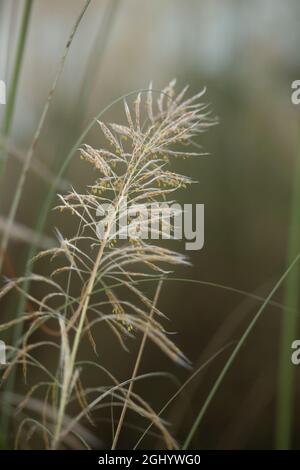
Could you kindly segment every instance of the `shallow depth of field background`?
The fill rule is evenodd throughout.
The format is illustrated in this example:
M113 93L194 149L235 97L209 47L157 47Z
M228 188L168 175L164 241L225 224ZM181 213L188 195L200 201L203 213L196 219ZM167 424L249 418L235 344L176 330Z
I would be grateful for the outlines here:
M199 140L212 155L183 163L183 171L200 182L178 198L183 202L205 203L205 246L200 252L188 252L194 267L176 272L176 276L209 281L265 296L285 269L290 201L294 169L300 139L299 108L291 103L291 82L300 78L300 3L296 0L243 0L151 0L96 0L89 9L73 42L64 72L53 101L37 152L38 157L53 173L85 126L105 105L122 94L147 86L151 80L157 90L175 76L179 87L190 84L191 93L207 86L206 99L221 122ZM194 448L266 448L273 447L281 309L269 306L242 350L209 409L193 444ZM217 287L173 282L164 284L159 306L171 319L167 329L177 332L177 343L195 365L199 365L223 346L238 339L257 309L258 303L243 296ZM83 2L75 0L34 1L32 18L23 66L12 135L14 144L21 150L29 146L71 28ZM229 347L193 383L178 400L168 416L182 440L233 346ZM102 362L121 380L129 377L139 341L130 343L130 353L122 352L115 338L100 329L97 339ZM32 228L48 187L45 182L31 173L27 183L17 220ZM178 385L167 379L157 378L136 387L155 409L160 409ZM188 373L174 365L152 346L148 344L142 364L142 371L167 370L183 381ZM5 182L5 198L0 202L2 216L8 212L21 164L11 157ZM92 181L93 173L77 156L69 168L67 179L79 188ZM22 274L26 245L11 242L9 252L17 274ZM11 67L20 12L20 1L14 1L15 16L10 27L8 63ZM53 236L55 226L65 233L69 233L63 217L53 212L48 217L48 235ZM129 426L121 435L120 446L130 448L137 440L137 431ZM96 433L104 443L111 440L111 426L107 421L100 421ZM124 119L123 107L118 105L103 118L121 123ZM294 438L294 447L299 447L299 404L296 399ZM87 142L99 146L103 143L100 131L95 127ZM4 48L4 18L0 10L0 47ZM153 446L153 437L144 440L144 447ZM141 423L128 412L127 421ZM1 77L6 59L2 49ZM300 369L295 368L299 393ZM276 300L283 300L279 292Z

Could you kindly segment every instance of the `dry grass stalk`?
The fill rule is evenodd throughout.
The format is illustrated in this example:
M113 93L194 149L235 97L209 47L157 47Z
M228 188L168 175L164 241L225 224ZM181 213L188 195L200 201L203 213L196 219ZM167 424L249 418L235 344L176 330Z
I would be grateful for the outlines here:
M137 232L131 234L129 241L121 240L116 242L112 228L122 215L118 212L125 198L131 204L143 203L147 206L153 202L166 201L173 192L191 182L189 178L169 170L168 165L173 158L195 156L194 152L178 151L178 145L185 144L215 122L210 117L205 105L198 101L205 91L185 100L186 87L176 96L174 80L159 95L158 100L154 103L154 93L150 88L145 103L140 93L134 104L134 112L124 100L126 125L98 123L109 145L109 149L94 149L86 144L81 150L81 157L93 165L97 174L96 181L82 195L74 189L67 195L60 196L59 210L72 213L78 219L78 230L75 236L67 238L58 233L59 246L49 249L35 257L36 263L44 257L50 257L55 264L49 276L33 274L29 277L32 282L40 284L43 294L39 299L23 292L21 287L24 277L7 283L0 297L15 289L35 306L35 311L1 326L1 330L12 327L18 321L30 321L19 343L9 350L10 363L6 372L6 376L14 365L22 363L25 375L29 366L39 367L48 378L28 392L28 397L46 387L44 399L45 409L51 406L56 420L51 421L48 413L42 414L39 426L44 439L45 447L54 449L65 447L78 422L84 417L90 418L92 411L100 406L110 406L109 398L113 396L125 409L129 408L155 424L169 449L177 446L163 422L143 399L132 391L132 383L146 376L137 376L139 360L132 378L121 384L96 361L92 365L108 375L113 382L111 387L99 387L88 389L82 378L82 367L79 357L79 347L86 334L96 353L99 345L92 332L96 325L108 325L122 346L126 348L125 340L139 331L178 364L188 365L186 357L169 338L160 320L165 316L157 308L156 301L147 297L140 288L137 281L146 277L168 274L167 265L188 264L187 259L180 254L141 238ZM30 344L30 338L36 330L49 321L56 323L60 333L59 342L44 340ZM52 348L59 353L59 364L56 371L50 370L36 358L35 350L42 347ZM113 208L106 218L104 236L99 239L97 228L99 222L97 212L100 206L109 201ZM80 412L66 425L65 420L70 402L77 402ZM26 418L21 424L21 435L25 428L36 428L36 422ZM123 289L116 288L114 284L120 284ZM59 259L63 262L56 266Z

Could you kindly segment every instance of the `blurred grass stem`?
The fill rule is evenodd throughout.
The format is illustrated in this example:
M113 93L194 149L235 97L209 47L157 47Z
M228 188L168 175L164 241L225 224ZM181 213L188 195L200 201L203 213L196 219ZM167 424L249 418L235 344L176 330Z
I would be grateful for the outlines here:
M31 13L33 2L33 0L25 0L24 8L22 17L15 58L12 75L10 82L9 90L2 127L2 132L3 136L8 137L11 131L16 101L17 91L20 78L21 70L23 59L26 41L28 34ZM5 170L7 154L1 147L0 172L0 177Z
M287 269L277 282L257 312L247 328L241 337L215 382L191 428L183 445L182 449L188 449L197 430L210 404L217 392L231 366L248 337L254 327L271 299L285 280L297 263L300 257L300 252L290 264Z
M294 390L294 366L291 361L291 344L296 339L297 333L297 310L299 303L299 270L295 269L288 278L285 284L284 303L290 309L284 308L283 310L280 351L278 379L277 415L276 432L276 449L290 449L291 443L293 420ZM299 250L300 244L300 154L297 159L294 177L293 191L291 207L287 257L289 264Z
M57 86L58 81L62 73L67 56L74 37L81 21L91 1L92 0L87 0L77 19L66 44L65 49L52 84L34 136L25 158L21 173L17 186L15 195L13 199L8 218L8 222L7 229L4 234L1 242L0 251L0 272L2 269L4 252L5 254L7 247L11 230L21 198L27 175L42 129L55 91Z
M153 302L153 305L150 313L147 327L144 332L133 371L130 383L127 392L126 396L120 417L114 438L112 446L112 450L116 449L119 437L121 430L125 417L128 406L129 399L133 389L134 383L135 378L137 377L141 361L149 331L149 326L155 312L155 308L157 304L161 289L163 281L164 280L160 280L158 284Z
M81 21L91 1L92 0L87 0L77 18L66 44L64 52L59 65L52 85L50 90L31 145L26 155L19 181L10 211L5 230L3 236L0 249L0 271L2 270L4 255L6 251L11 231L22 194L23 188L25 183L28 170L44 124L58 81L62 73L67 56L74 37ZM10 392L13 390L15 382L15 368L11 374L10 374L6 388L7 396L4 395L1 406L0 434L6 437L8 428L8 416L5 412L8 402L7 398ZM12 344L16 344L23 328L19 322L14 329L13 333ZM22 300L22 306L25 307L24 296ZM18 310L18 315L21 313Z

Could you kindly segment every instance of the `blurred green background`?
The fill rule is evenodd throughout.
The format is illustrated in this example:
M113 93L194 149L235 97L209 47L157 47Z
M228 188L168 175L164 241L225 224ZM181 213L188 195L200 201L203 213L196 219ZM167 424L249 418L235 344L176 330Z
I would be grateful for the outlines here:
M173 76L177 78L179 88L188 83L192 94L207 85L206 99L221 122L198 140L211 155L184 163L184 172L200 181L181 197L181 202L205 203L205 246L201 251L188 253L194 266L175 275L229 286L265 297L285 268L294 170L299 153L299 108L291 103L291 82L300 78L300 3L296 0L151 0L93 0L82 22L70 50L36 153L44 171L55 172L87 123L105 106L122 94L147 86L151 80L155 89L161 89ZM282 309L269 306L242 350L211 405L193 442L194 448L269 448L274 446L277 378ZM171 319L168 330L177 331L176 342L197 366L229 342L238 340L260 303L243 295L213 286L182 283L165 283L159 306ZM84 2L75 0L36 0L33 6L10 141L21 151L29 146L70 31ZM167 417L172 422L178 438L182 441L230 352L232 344L186 390ZM22 7L22 1L2 1L0 5L1 77L9 83ZM18 222L32 229L47 191L46 181L33 171L29 175L17 217ZM99 331L101 359L121 380L129 377L138 343L130 344L131 354L125 353L111 337ZM158 410L177 389L169 380L153 379L153 383L138 384L136 389ZM20 171L20 160L10 157L6 176L1 182L1 213L4 218L8 212ZM174 365L152 346L147 346L141 371L168 370L184 381L188 373ZM77 188L91 182L90 169L74 158L66 177ZM20 242L10 242L9 254L17 274L22 274L26 245ZM47 221L47 235L54 236L54 226L68 234L63 218L52 212ZM292 446L300 448L299 404L296 398ZM121 435L120 447L130 447L137 440L137 431L128 427ZM122 122L124 118L122 106L118 105L105 115L103 120ZM111 438L110 424L100 421L97 433L105 445ZM102 140L97 127L89 134L88 143L99 146ZM144 440L144 447L151 447L155 441L150 437ZM300 369L294 368L298 394ZM127 420L139 424L139 420L128 413ZM275 299L282 302L282 292L278 292Z

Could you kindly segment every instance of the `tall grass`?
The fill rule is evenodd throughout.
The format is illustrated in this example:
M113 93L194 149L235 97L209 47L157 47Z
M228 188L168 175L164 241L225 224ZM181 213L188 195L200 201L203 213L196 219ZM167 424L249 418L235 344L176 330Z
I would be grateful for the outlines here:
M91 48L89 56L86 64L85 73L83 78L77 95L78 97L75 103L72 133L77 137L80 133L89 104L97 88L101 88L101 71L104 59L114 28L114 23L120 7L120 0L110 0L105 6L97 34ZM76 112L80 109L80 113Z
M197 102L204 92L185 100L186 87L176 96L173 81L159 95L157 102L153 101L153 91L149 91L143 107L141 93L135 100L133 113L124 100L126 125L98 123L111 149L96 150L86 144L81 150L81 156L93 166L97 173L97 178L85 192L80 194L74 190L60 198L58 209L71 212L78 220L78 231L69 239L59 235L59 247L43 251L34 258L37 264L42 257L61 258L61 263L55 265L48 275L31 274L8 283L1 292L1 298L15 289L35 306L32 311L1 325L1 331L29 321L29 325L19 341L10 350L10 363L4 374L5 380L16 365L21 363L26 375L28 366L35 365L45 374L45 380L34 384L20 405L23 411L34 393L46 387L44 406L53 408L53 418L42 414L38 420L27 416L21 421L17 437L18 443L30 428L30 434L38 429L43 433L45 448L55 449L68 446L68 440L83 417L90 417L91 412L99 406L108 406L104 401L113 394L115 404L124 404L113 446L116 447L126 409L130 409L154 423L161 435L167 448L176 448L177 444L162 421L147 403L133 391L132 383L146 376L138 376L138 370L146 339L150 340L174 361L182 365L189 363L184 355L168 336L161 323L164 314L156 307L160 286L153 301L132 281L167 274L164 265L189 264L182 255L153 244L141 238L144 223L153 227L163 219L165 223L157 228L157 234L161 236L166 229L166 212L150 211L148 220L138 218L126 227L129 243L122 242L115 245L114 223L123 218L122 205L125 197L132 204L143 204L147 207L155 201L164 201L176 190L192 182L188 177L168 170L168 163L175 158L186 158L198 155L185 149L177 150L172 146L188 141L214 123L204 104ZM106 373L115 383L111 388L104 387L100 384L90 389L81 377L80 345L86 335L96 354L99 345L93 334L94 325L107 325L115 335L121 347L126 348L125 339L140 331L143 335L141 346L132 377L121 384L97 361L89 363ZM47 339L30 344L30 339L36 330L50 321L58 323L59 343ZM58 352L58 367L53 371L39 362L34 350L41 347ZM48 288L43 296L38 298L24 292L22 285L28 276L33 282ZM99 206L109 200L112 208L103 222L101 236L96 215ZM79 408L73 419L67 416L70 402L77 402ZM117 281L127 292L126 297L113 286ZM76 436L83 442L83 437L76 432Z
M153 114L154 90L150 89L135 91L116 99L102 110L87 126L67 155L52 181L37 222L30 245L26 271L23 277L6 285L1 295L8 295L14 288L20 294L19 315L0 327L0 331L13 329L13 346L9 350L10 364L5 375L7 382L7 392L2 402L2 411L13 401L26 416L20 424L16 440L18 446L29 428L33 433L39 428L45 448L54 449L70 446L69 436L73 434L84 446L89 447L89 435L79 424L83 416L92 422L91 411L110 406L108 399L113 398L113 407L119 406L121 411L111 448L116 449L128 408L146 418L149 424L137 443L136 448L152 427L156 427L166 447L176 448L177 444L160 416L193 378L221 352L223 348L199 368L179 389L157 414L133 389L137 381L156 376L152 374L138 375L146 340L151 339L174 360L184 365L188 362L183 354L169 339L160 323L162 315L157 306L161 285L161 276L152 275L146 279L135 279L140 273L127 267L137 261L166 275L156 262L186 263L185 259L175 253L142 245L138 238L132 240L132 246L125 249L114 246L109 236L100 244L94 233L95 217L90 215L95 209L95 201L100 191L112 191L114 204L119 205L125 187L130 195L130 183L145 156L150 156L154 179L168 185L173 176L176 186L167 190L158 187L156 195L165 196L168 191L189 183L187 178L162 170L160 158L164 152L174 157L177 151L168 149L167 143L180 143L183 131L188 142L193 133L197 115L184 100L186 108L180 108L182 96L174 96L174 83L164 91L159 93L158 112ZM300 238L298 214L300 163L297 170L289 240L289 267L266 298L236 289L207 282L163 277L164 281L197 282L204 285L224 288L263 302L234 349L212 388L188 434L182 448L189 448L206 412L238 354L268 304L283 307L277 302L271 298L282 284L286 284L280 369L277 434L277 448L289 448L291 443L293 388L293 371L290 362L290 346L296 332L298 268L294 267L298 261L298 242ZM127 120L126 126L100 124L106 138L113 148L99 151L87 146L81 149L81 156L94 165L107 185L102 187L99 179L93 185L94 193L78 194L74 189L68 196L61 196L61 210L70 210L78 219L78 231L70 240L59 235L59 247L36 256L37 247L42 236L48 214L59 186L72 159L92 128L108 109L124 100ZM136 330L143 334L131 378L121 383L98 362L83 361L80 357L80 343L86 336L96 354L98 346L92 331L96 324L108 325L115 334L121 346L125 348L124 338L130 338ZM12 205L1 246L0 261L1 267L28 172L60 76L73 38L91 0L87 0L71 33L22 169L17 192ZM2 134L9 136L13 120L17 90L32 4L32 0L26 0L13 75ZM13 391L16 364L22 364L25 375L30 366L38 366L46 375L45 381L34 384L25 397L18 397ZM31 258L37 260L49 254L56 258L64 255L66 264L54 269L48 277L32 274ZM84 365L105 374L111 379L113 385L106 387L100 385L91 390L82 382L81 369ZM47 338L39 343L29 343L31 336L50 321L57 323L59 342L51 341ZM58 368L52 371L39 362L34 352L39 347L51 348L59 354ZM118 4L118 0L108 5L108 19L105 30L100 32L97 41L104 39L101 51L102 58L113 18ZM156 157L142 147L154 140L165 124L168 138L162 141L163 152L156 149ZM30 295L30 283L45 283L49 289L48 295L39 299ZM159 282L153 301L145 296L141 288L143 283ZM126 286L142 305L118 297L117 289ZM113 186L120 179L113 165L126 164L128 172L122 176L120 185ZM141 121L141 100L147 92L145 122ZM129 108L125 100L133 96L137 96L134 113ZM7 434L8 413L4 412L1 432ZM76 294L72 288L75 276L81 284L80 294ZM69 404L77 402L77 413L73 418L69 414ZM42 400L32 398L43 388L47 389ZM36 310L27 313L26 306L28 300L34 303ZM85 104L87 100L86 87L83 94L79 94L79 103ZM66 273L68 278L65 284L53 279ZM96 63L91 62L94 72L90 74L90 88L95 77ZM54 297L63 298L59 307L51 305ZM39 418L32 418L29 411L37 406ZM132 143L131 152L126 152L126 138ZM211 124L202 114L204 127ZM107 300L93 301L96 295ZM192 127L187 129L183 123L188 122ZM143 155L137 165L137 155ZM86 241L92 241L87 251ZM94 257L94 247L99 250ZM98 396L90 401L94 393ZM185 152L187 157L194 154ZM105 262L109 264L107 272Z
M8 223L3 235L0 247L0 272L2 269L4 254L6 251L12 226L15 219L16 213L20 202L28 171L38 143L40 135L46 119L53 96L57 86L57 84L62 73L67 56L76 32L85 13L92 0L87 0L84 5L75 23L67 42L59 65L57 70L44 107L35 133L33 139L26 155L14 196L8 216Z
M31 260L35 255L38 247L43 236L43 232L48 214L51 209L57 189L65 185L64 175L71 160L96 120L100 118L108 109L122 99L121 98L112 103L103 110L87 127L70 151L66 159L62 159L62 166L57 169L57 173L52 179L50 183L50 188L40 211L34 231L34 235L30 241L26 264L26 272L30 273L30 264ZM107 44L108 36L108 29L111 25L119 4L119 0L115 0L109 3L105 17L107 20L103 26L107 34L104 38L104 31L99 31L95 46L98 45L98 41L103 40L103 43ZM62 70L66 57L74 36L90 2L88 0L84 5L70 35L56 75L56 80L59 74ZM26 306L26 295L30 288L30 278L27 276L22 285L24 296L21 296L17 307L17 317L23 312ZM18 323L13 327L12 340L12 345L16 343L22 332L22 324ZM6 389L10 395L14 387L15 377L15 370L13 370L9 377ZM40 123L45 119L45 111L49 105L56 87L52 84ZM5 435L7 428L8 420L7 413L2 413L2 427ZM105 45L101 43L101 57L98 57L97 63L99 68L105 49ZM7 404L4 396L2 402L3 410L7 408ZM7 235L11 232L11 227L7 227L7 221L5 227ZM95 78L94 74L93 77L88 79L90 86ZM80 97L78 104L83 104ZM32 162L33 153L29 159ZM91 65L95 68L95 61ZM85 91L85 98L87 96Z
M25 0L17 43L16 51L12 73L12 75L9 80L8 96L1 128L0 163L0 179L3 178L5 171L9 152L3 142L10 137L15 109L18 88L26 43L29 30L30 19L33 5L33 0ZM0 425L0 447L5 444L5 439L6 433L2 431L3 424L6 422L7 418L6 412L1 414ZM2 231L4 234L9 232L14 225L14 221L11 221L10 225L6 220ZM1 274L5 252L0 250L0 272Z
M18 86L20 78L22 64L27 37L28 35L30 19L33 2L33 0L25 0L18 40L12 75L9 82L8 97L6 105L2 127L2 135L7 138L10 134L12 126L16 100ZM0 160L0 177L4 173L7 159L7 152L1 149L2 158Z
M20 202L27 176L38 142L51 102L57 86L58 81L62 73L67 56L77 30L91 1L92 0L87 0L80 12L77 18L69 36L52 84L35 133L32 141L24 160L16 190L11 206L1 242L0 253L0 272L2 271L4 258L7 248L18 207ZM8 420L6 411L7 405L7 401L4 395L1 405L2 412L1 415L1 436L7 436ZM12 341L14 345L21 334L21 324L17 323L14 329ZM15 372L14 370L9 379L7 387L7 392L10 393L14 386L15 376ZM29 14L27 9L26 19ZM28 9L32 5L27 4Z
M276 431L276 445L277 449L289 449L291 445L294 409L295 384L294 375L294 366L291 361L291 347L292 343L297 337L298 314L297 310L299 306L299 269L295 269L288 278L285 285L284 303L288 308L283 309L281 343L278 378L277 416ZM289 228L288 247L287 259L289 264L299 251L300 247L300 219L299 215L300 203L300 156L298 156L295 169Z

